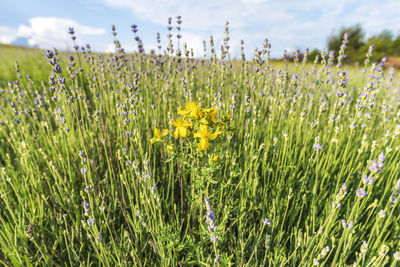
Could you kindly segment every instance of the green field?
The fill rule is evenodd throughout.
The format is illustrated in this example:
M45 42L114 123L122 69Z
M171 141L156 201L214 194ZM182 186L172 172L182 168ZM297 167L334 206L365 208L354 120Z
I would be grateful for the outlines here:
M201 59L191 58L189 50L167 55L134 53L127 54L117 46L114 54L55 52L0 45L0 264L7 266L246 266L400 266L400 214L398 197L400 193L400 141L399 80L394 78L394 70L388 70L378 63L365 65L365 70L351 66L337 67L327 55L318 60L275 62L269 61L269 47L265 45L257 60L229 60L228 54Z

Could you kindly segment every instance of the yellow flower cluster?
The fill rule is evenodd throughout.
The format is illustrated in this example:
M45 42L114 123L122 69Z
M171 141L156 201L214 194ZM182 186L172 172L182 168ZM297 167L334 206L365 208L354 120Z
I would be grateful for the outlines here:
M190 102L185 105L185 108L178 108L178 114L182 116L182 117L172 121L172 125L174 129L173 135L175 139L193 137L199 139L198 147L198 151L203 151L208 149L209 145L209 140L213 140L219 136L224 134L223 128L230 119L230 115L228 114L224 117L223 121L216 119L217 109L213 107L209 108L201 108L199 104L195 102ZM161 132L157 127L155 130L155 136L152 140L152 143L162 141L163 137L169 134L169 131L166 129Z

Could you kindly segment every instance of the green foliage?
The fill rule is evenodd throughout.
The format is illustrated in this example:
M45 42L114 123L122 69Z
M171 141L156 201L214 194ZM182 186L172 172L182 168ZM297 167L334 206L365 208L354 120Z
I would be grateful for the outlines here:
M319 56L321 52L321 51L317 49L313 49L313 51L312 49L308 57L308 59L311 61L309 62L313 62L317 56L317 55Z
M366 55L370 46L374 46L374 47L370 61L380 63L383 57L396 56L400 56L400 35L396 37L388 30L384 30L380 33L372 36L365 40L365 34L361 26L357 24L357 25L342 28L338 33L333 33L329 36L327 41L328 49L336 52L336 56L341 46L344 33L348 32L350 37L347 45L346 54L347 56L344 60L345 63L355 63L353 62L363 63L366 57Z
M363 60L365 54L360 53L361 49L366 45L364 40L365 34L360 25L357 24L353 26L347 27L343 27L338 33L334 33L329 36L327 41L328 51L335 51L336 56L339 50L342 43L343 37L345 33L349 33L349 42L347 45L346 53L347 57L343 60L346 63Z
M169 55L135 53L127 55L115 40L116 54L46 52L42 51L3 47L0 77L13 82L2 85L0 92L0 264L6 266L179 266L311 266L315 264L330 266L398 266L400 245L399 174L400 146L399 81L379 66L367 66L366 73L357 68L338 67L324 60L317 64L270 62L267 49L253 61L230 61L226 54L221 61L215 56L201 62L184 51L169 50ZM191 130L186 134L182 131L179 138L173 138L177 125ZM184 124L191 115L202 113L191 126ZM198 110L196 105L183 105L195 102L203 107L219 109ZM15 60L19 62L18 73L13 73ZM217 127L230 120L229 128ZM180 113L183 122L173 123ZM154 128L171 130L157 132Z

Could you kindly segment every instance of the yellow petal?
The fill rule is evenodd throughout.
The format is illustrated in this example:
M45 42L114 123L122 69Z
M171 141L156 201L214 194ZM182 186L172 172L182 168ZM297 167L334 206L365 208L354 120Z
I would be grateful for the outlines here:
M218 135L216 133L212 134L208 133L207 136L209 139L214 140Z
M179 136L179 128L176 128L174 132L174 137L176 140Z
M213 107L211 108L205 109L204 112L206 112L210 117L214 117L216 114L218 110L218 109Z
M207 119L205 118L207 117L203 117L200 121L201 125L202 124L208 125L209 123Z
M225 134L224 133L224 131L218 131L218 130L214 133L218 136Z
M161 139L162 135L160 130L157 128L156 127L154 131L157 138Z
M209 143L208 144L208 139L204 138L203 138L201 139L200 140L200 141L198 145L198 150L201 151L208 149Z
M184 138L187 136L187 129L184 127L179 127L179 135Z
M168 145L166 148L168 153L171 153L173 150L174 146L172 145Z
M167 129L163 129L162 134L162 136L167 136L169 134L169 130Z

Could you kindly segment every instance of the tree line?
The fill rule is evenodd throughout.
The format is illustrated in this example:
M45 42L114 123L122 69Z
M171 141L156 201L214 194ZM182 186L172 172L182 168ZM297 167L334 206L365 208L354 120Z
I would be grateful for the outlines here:
M367 38L366 39L365 33L361 26L358 24L350 27L343 27L339 32L333 33L327 38L327 55L330 51L334 51L336 59L339 53L341 45L342 47L344 35L347 33L349 37L346 46L345 56L342 62L350 64L355 63L363 64L367 54L372 47L372 54L370 57L370 62L380 62L383 57L400 57L400 34L396 36L388 30L384 30L380 33ZM320 49L315 49L310 52L309 59L314 59L316 55L321 53Z

